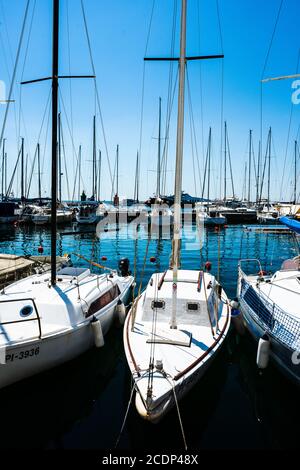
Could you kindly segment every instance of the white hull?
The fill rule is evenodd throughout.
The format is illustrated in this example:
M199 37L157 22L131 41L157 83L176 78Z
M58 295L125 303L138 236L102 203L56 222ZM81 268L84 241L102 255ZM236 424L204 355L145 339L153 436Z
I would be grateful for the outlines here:
M34 224L39 225L44 225L51 224L51 215L46 215L36 215L32 216L32 220ZM73 214L70 212L63 214L57 214L57 224L66 223L72 222Z
M258 282L256 275L246 276L239 267L238 294L241 309L246 327L250 333L257 342L267 333L271 344L270 351L270 357L284 374L299 386L300 384L300 366L298 358L299 354L300 336L300 313L298 300L299 292L299 283L298 281L299 271L287 270L277 271L272 278L268 278L268 283L263 279Z
M131 309L126 319L124 329L124 347L129 367L135 384L136 394L136 408L141 417L154 423L158 421L175 406L174 390L178 401L184 397L195 384L203 375L213 360L224 341L230 325L230 317L229 306L223 290L222 298L212 307L212 311L217 305L219 328L213 339L207 315L201 307L201 315L206 315L203 324L198 324L197 313L194 317L194 323L188 323L182 311L177 313L183 318L178 321L178 328L174 330L170 329L168 305L166 299L166 306L162 315L166 315L166 320L162 322L161 317L157 322L154 334L155 340L154 369L152 373L149 364L151 353L152 322L144 319L147 308L147 292L156 283L161 282L152 278L153 282L149 283L147 289L136 303L136 313L134 313L135 307ZM192 301L189 296L187 302L200 302L201 294L197 295L197 272L185 272L193 273L196 278L194 285L196 293ZM163 372L155 366L157 360L163 361ZM190 334L191 344L184 344L175 338L180 338L186 341ZM171 288L171 279L163 282L167 289ZM161 299L168 298L162 293L158 293L156 298ZM152 382L151 395L149 399L149 376ZM189 290L193 282L189 279ZM134 329L131 327L135 315ZM178 304L183 305L181 297ZM192 311L189 315L193 316Z
M117 307L119 300L126 305L133 280L132 276L127 278L121 278L124 288L116 298L109 304L90 316L80 315L81 303L75 302L75 311L70 302L65 303L68 310L67 314L70 318L69 325L64 325L65 321L62 312L55 312L55 305L49 305L49 311L46 303L45 314L42 307L38 308L41 328L39 328L38 316L34 316L30 323L24 323L14 318L18 318L18 310L23 304L34 305L29 299L22 301L16 300L16 308L5 314L5 301L0 303L2 317L6 315L5 321L17 321L17 323L6 326L5 322L1 324L0 347L0 389L26 378L64 363L78 356L93 346L95 342L91 321L95 318L100 321L102 332L104 336L111 327L114 320L118 318ZM96 281L89 281L87 277L85 283L90 292L91 286L97 297L101 291L91 285ZM78 320L74 323L73 317L76 313L78 308ZM11 310L13 301L9 301ZM4 342L10 339L7 344ZM85 289L84 284L81 289Z

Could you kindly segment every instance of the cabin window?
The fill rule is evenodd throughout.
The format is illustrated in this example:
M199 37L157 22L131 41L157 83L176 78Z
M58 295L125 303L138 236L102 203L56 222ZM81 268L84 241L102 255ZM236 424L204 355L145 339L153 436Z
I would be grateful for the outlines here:
M190 311L198 311L199 309L199 304L197 303L187 303L187 310Z
M88 317L96 313L112 302L114 300L120 295L120 291L119 287L116 285L113 287L108 291L103 294L91 304L88 311L87 316Z
M153 310L156 309L164 309L165 307L165 301L161 300L154 300L156 301L152 301L151 307Z

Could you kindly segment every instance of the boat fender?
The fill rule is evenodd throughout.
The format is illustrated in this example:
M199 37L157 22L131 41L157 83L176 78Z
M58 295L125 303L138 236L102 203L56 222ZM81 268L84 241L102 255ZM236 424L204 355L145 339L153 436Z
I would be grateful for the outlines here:
M120 300L119 300L117 305L116 308L116 316L117 324L121 326L124 325L126 315L126 311L124 303Z
M268 365L270 353L270 340L268 335L264 334L260 339L258 343L257 355L256 362L259 369L265 369Z
M95 346L98 348L100 348L104 346L104 338L101 323L96 317L93 317L91 323L91 325L94 337Z

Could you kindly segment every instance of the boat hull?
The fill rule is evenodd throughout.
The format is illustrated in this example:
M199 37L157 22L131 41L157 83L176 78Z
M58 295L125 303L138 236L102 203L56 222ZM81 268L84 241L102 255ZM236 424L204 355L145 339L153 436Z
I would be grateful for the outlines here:
M179 271L181 279L189 275L191 280L188 285L193 293L187 301L201 308L193 311L202 312L194 317L186 315L186 302L179 297L178 306L182 310L177 312L180 318L175 329L170 328L170 304L168 300L172 300L172 272L168 272L153 275L146 289L136 301L130 311L125 322L123 337L125 353L135 386L136 394L135 398L136 408L141 417L153 423L159 422L190 390L201 378L214 360L225 340L230 326L230 308L227 297L223 290L218 289L217 284L210 290L211 294L210 300L202 303L200 299L205 299L204 292L204 280L192 287L192 279L197 280L198 272L188 271ZM158 297L159 299L157 308L161 310L155 322L155 327L153 331L151 311L153 307L152 295L156 285L160 285ZM188 281L178 281L180 296L181 296ZM208 286L208 278L214 283L214 277L206 273L205 282ZM212 319L218 317L218 329L214 320L209 321L207 314ZM209 314L204 310L208 304L210 309ZM218 290L219 297L214 296Z
M0 389L8 386L14 383L55 367L71 360L77 357L94 346L95 342L91 324L91 320L87 320L76 327L65 330L52 335L24 342L19 342L5 348L5 354L1 354L0 358L5 355L5 363L0 365ZM99 312L94 315L101 323L103 335L107 333L111 327L116 317L117 300L112 306L104 312ZM131 283L124 291L120 298L125 305L128 303L131 290Z
M276 339L273 335L268 332L269 339L271 344L270 351L270 358L274 363L288 379L292 381L300 387L300 352L298 355L298 364L294 364L292 360L293 355L296 354L294 350L284 345ZM261 337L266 333L266 329L262 327L262 325L258 323L254 317L249 313L248 309L241 307L241 311L244 319L244 324L254 340L258 343Z
M215 359L224 341L222 341L219 348L204 362L194 369L176 385L174 390L172 386L168 394L164 396L163 401L149 412L139 392L136 392L135 403L136 408L140 416L147 421L156 424L176 406L174 391L176 395L176 400L179 401L185 397L195 385L199 382Z

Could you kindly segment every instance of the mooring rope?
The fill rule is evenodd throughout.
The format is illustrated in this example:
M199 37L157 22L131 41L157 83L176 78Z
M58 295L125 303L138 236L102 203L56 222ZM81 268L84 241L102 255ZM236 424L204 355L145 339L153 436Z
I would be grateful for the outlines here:
M116 441L115 448L117 448L121 438L122 434L124 430L128 415L131 403L135 389L135 387L134 382L131 391L130 398L127 407L123 422L121 428L119 435Z
M173 381L172 382L166 377L169 382L172 386L173 393L174 395L174 399L178 415L179 422L183 440L184 444L185 451L189 450L188 449L185 434L182 420L178 402L175 387Z

